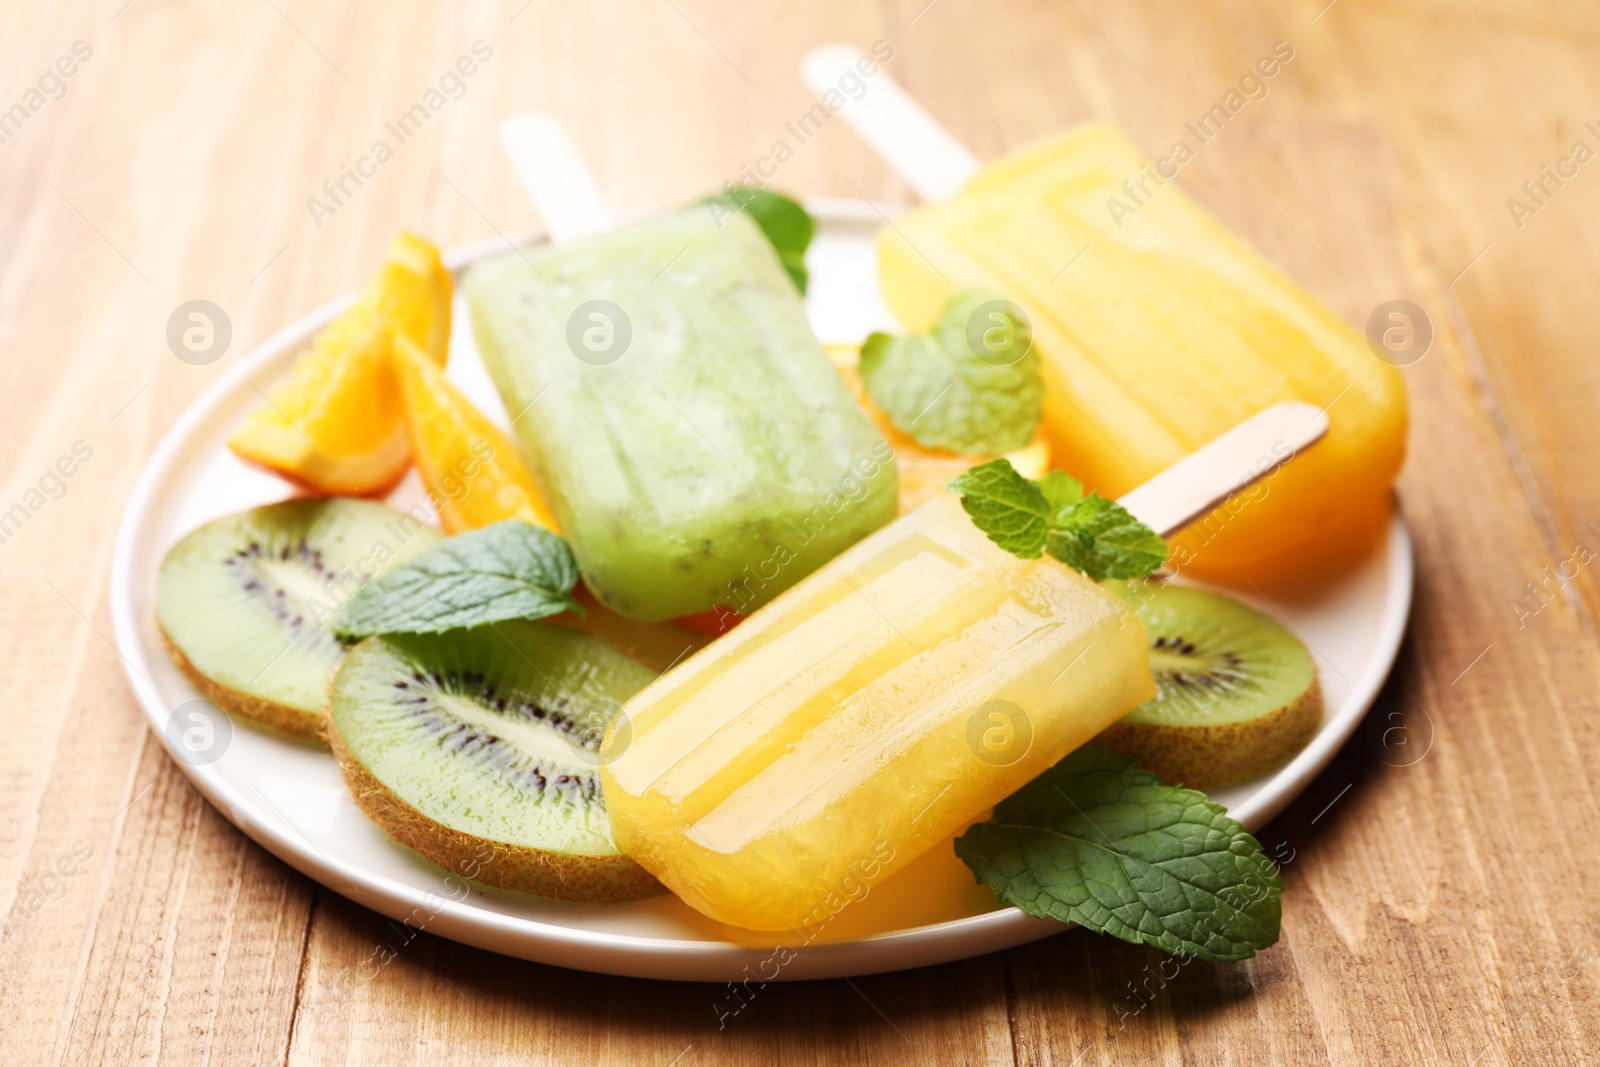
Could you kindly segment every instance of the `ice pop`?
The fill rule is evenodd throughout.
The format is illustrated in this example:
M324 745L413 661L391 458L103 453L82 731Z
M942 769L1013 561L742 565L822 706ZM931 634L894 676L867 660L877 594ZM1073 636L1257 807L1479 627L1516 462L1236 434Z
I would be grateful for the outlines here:
M1153 694L1143 627L1094 583L1050 559L1023 561L994 546L949 495L934 498L848 551L713 645L715 652L694 656L627 707L631 744L603 772L605 797L619 845L692 905L724 923L759 929L802 928L830 896L847 899L944 838L977 811L1018 787ZM968 723L976 715L976 736L992 730L1029 733L1035 742L1016 753L970 745Z
M869 93L841 114L933 202L900 217L879 232L880 278L886 303L908 329L925 329L955 289L988 286L1019 302L1030 316L1046 382L1044 417L1054 461L1106 495L1119 495L1242 418L1280 400L1298 399L1329 407L1332 429L1316 453L1197 522L1173 549L1187 572L1230 580L1266 581L1363 548L1386 526L1392 482L1403 460L1407 419L1405 391L1397 370L1374 356L1362 336L1219 224L1110 127L1088 122L984 168L880 71ZM829 73L858 52L830 45L809 55L801 71L812 85L833 84Z
M749 612L896 515L897 481L892 451L850 395L811 334L798 293L759 228L745 216L699 206L666 213L569 243L532 247L483 262L465 280L478 347L595 598L622 615L654 621L727 607Z
M695 908L723 922L755 929L791 929L807 941L842 907L1065 756L1153 693L1146 635L1136 615L1101 586L1050 558L1022 560L991 543L949 494L942 493L851 548L632 698L602 749L602 786L618 846ZM1255 460L1283 441L1290 454L1321 434L1327 422L1314 407L1274 406L1125 499L1164 529L1187 519L1265 468Z

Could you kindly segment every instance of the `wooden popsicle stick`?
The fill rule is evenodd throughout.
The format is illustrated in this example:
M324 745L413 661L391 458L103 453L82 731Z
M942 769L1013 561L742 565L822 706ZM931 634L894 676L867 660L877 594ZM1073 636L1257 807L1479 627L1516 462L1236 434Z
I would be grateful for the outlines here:
M1264 477L1322 437L1328 430L1329 420L1326 410L1299 400L1272 405L1250 417L1121 497L1117 502L1147 526L1166 537L1213 510L1230 495Z
M837 113L926 200L934 201L952 198L981 167L981 162L956 138L880 67L866 80L867 90L857 99L848 100ZM848 44L829 44L814 49L801 60L801 78L820 97L836 89L848 72L861 77L857 64L867 58L860 49Z
M524 112L507 117L499 125L500 142L522 187L541 214L552 242L563 243L613 228L615 220L608 203L561 121L547 112Z

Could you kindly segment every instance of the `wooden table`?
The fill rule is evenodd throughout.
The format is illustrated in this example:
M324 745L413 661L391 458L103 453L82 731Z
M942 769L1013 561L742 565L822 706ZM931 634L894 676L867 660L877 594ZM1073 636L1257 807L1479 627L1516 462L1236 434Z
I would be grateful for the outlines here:
M250 0L106 0L8 5L0 15L1 107L25 104L0 147L1 510L26 506L0 546L4 587L0 842L0 1062L21 1063L921 1063L1578 1063L1600 1039L1600 811L1589 761L1600 754L1600 587L1588 562L1600 547L1600 369L1593 323L1600 278L1600 163L1563 162L1578 140L1600 150L1600 18L1550 0L1306 0L1205 5L955 0L780 5L719 0L447 5ZM395 933L385 921L300 876L244 838L190 787L143 724L108 636L109 557L117 518L151 449L188 403L251 346L294 317L358 283L398 227L413 227L449 246L535 224L493 138L500 116L535 106L564 114L608 193L622 207L678 202L740 176L812 102L794 73L804 50L831 39L892 44L891 71L985 159L1086 116L1114 121L1156 156L1282 40L1294 57L1182 171L1180 183L1356 325L1388 299L1415 300L1432 320L1433 349L1405 371L1413 406L1410 456L1400 487L1420 567L1412 629L1380 708L1408 708L1414 746L1403 760L1358 738L1262 838L1289 847L1282 943L1244 965L1193 965L1131 1014L1157 953L1077 932L1013 951L912 973L771 988L720 1032L712 1009L721 988L619 980L513 961L420 934L372 981L352 966ZM797 150L776 183L807 195L910 195L838 122ZM492 50L462 89L330 212L307 207L478 40ZM226 358L202 367L177 360L164 337L174 307L199 297L224 307L234 331Z

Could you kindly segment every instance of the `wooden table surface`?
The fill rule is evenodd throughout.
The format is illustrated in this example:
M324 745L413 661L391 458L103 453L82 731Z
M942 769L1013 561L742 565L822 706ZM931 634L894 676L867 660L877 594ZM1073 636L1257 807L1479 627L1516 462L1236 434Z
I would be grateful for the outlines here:
M1589 563L1600 546L1600 375L1593 321L1600 282L1600 15L1550 0L1265 0L1208 4L946 0L774 4L712 0L321 4L303 0L99 0L5 5L0 14L0 109L22 102L0 145L0 512L24 505L0 546L6 603L0 695L0 1060L7 1064L968 1063L1579 1063L1600 1039L1600 806L1589 770L1600 749L1600 586ZM247 840L197 794L146 729L109 636L109 559L118 516L151 449L195 396L274 329L359 282L398 227L414 227L448 247L537 223L495 146L497 119L533 106L564 114L609 196L622 207L679 202L739 176L812 101L794 74L805 50L832 39L893 45L890 70L985 159L1087 116L1115 122L1155 156L1282 40L1294 58L1181 173L1182 185L1355 325L1391 298L1423 307L1436 337L1426 357L1405 368L1414 422L1400 492L1415 540L1419 575L1410 633L1374 718L1404 708L1411 744L1402 754L1358 737L1261 838L1289 848L1282 942L1246 964L1189 967L1136 1014L1133 994L1160 956L1080 931L1000 954L904 974L773 987L719 1031L719 987L614 979L514 961L421 934L372 980L356 966L393 933L386 921L305 879ZM838 122L787 161L776 184L809 195L908 198L909 192ZM477 40L493 52L452 100L331 214L307 206ZM202 367L175 359L165 334L174 307L200 297L223 307L234 331L226 357Z

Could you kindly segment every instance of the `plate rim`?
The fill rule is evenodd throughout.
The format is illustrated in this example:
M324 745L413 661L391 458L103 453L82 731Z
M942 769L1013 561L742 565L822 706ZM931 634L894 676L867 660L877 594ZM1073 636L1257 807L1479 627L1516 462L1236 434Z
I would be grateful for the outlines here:
M189 438L251 375L300 344L355 301L360 290L350 290L297 317L256 344L190 402L148 457L123 509L113 552L109 596L115 640L124 672L148 726L170 758L213 807L257 844L318 884L380 914L399 920L421 905L430 908L429 930L450 939L504 955L598 973L670 980L719 981L773 955L763 943L657 938L627 933L585 930L504 913L428 895L379 872L338 864L284 816L300 843L281 830L255 801L234 791L212 765L194 765L173 755L164 728L169 713L149 675L150 660L134 605L133 561L149 527L157 488L168 482ZM1031 917L1012 906L977 915L803 947L772 981L804 980L898 971L998 951L1065 931L1069 924ZM1382 621L1374 644L1381 652L1352 686L1351 694L1310 743L1229 813L1253 834L1310 785L1352 735L1394 668L1409 620L1415 582L1412 540L1397 501L1387 534L1387 564ZM905 205L807 198L806 205L819 222L843 226L874 225ZM489 254L545 240L543 230L530 229L478 240L453 249L442 258L454 276ZM532 938L541 950L524 951Z

